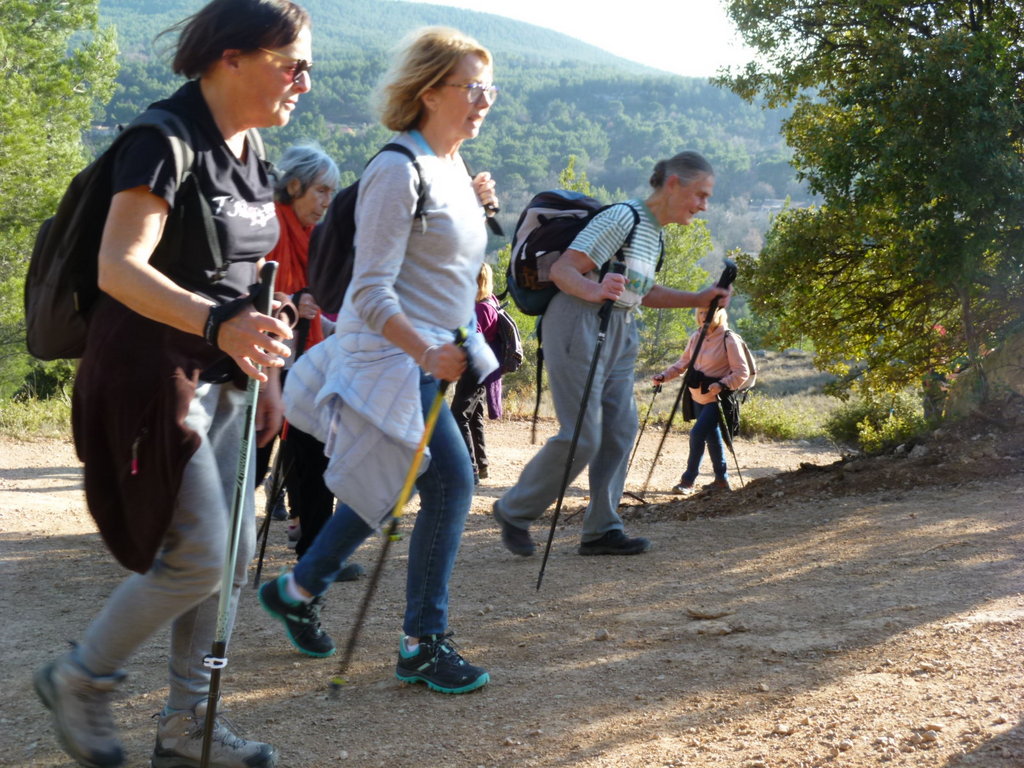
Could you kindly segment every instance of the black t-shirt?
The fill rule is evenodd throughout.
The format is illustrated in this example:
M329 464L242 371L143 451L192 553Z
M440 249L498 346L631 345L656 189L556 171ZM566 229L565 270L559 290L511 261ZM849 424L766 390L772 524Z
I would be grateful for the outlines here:
M266 165L250 147L243 162L227 146L202 95L198 81L188 82L168 99L153 105L173 112L183 118L188 126L195 157L191 178L179 189L175 171L174 156L168 139L158 129L140 128L126 135L117 150L113 164L113 193L145 185L173 209L164 236L152 261L154 266L184 288L221 302L246 294L256 279L255 263L275 246L279 236L279 227L273 201L273 192ZM201 195L209 206L225 267L220 273L209 263L207 239L195 195ZM182 231L168 235L175 216L183 217ZM176 238L172 246L167 241L172 237Z

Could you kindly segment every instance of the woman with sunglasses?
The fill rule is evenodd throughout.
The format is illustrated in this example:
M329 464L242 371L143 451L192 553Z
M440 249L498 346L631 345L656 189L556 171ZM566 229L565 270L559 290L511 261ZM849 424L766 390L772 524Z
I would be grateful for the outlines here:
M311 34L308 13L288 0L215 0L170 30L179 33L172 68L190 81L156 106L178 117L195 156L189 172L179 184L173 144L160 129L130 129L112 149L112 197L99 251L100 298L94 310L74 392L73 419L76 448L84 463L87 502L105 540L118 560L135 572L117 587L73 650L37 671L35 689L51 712L61 745L80 765L106 768L127 762L111 716L109 698L126 675L120 668L142 643L170 624L169 695L158 722L153 768L199 766L211 671L203 663L217 633L218 593L230 533L231 503L245 423L245 379L252 376L264 385L256 419L258 440L266 440L280 428L281 404L275 371L289 351L280 340L291 336L288 326L253 309L249 295L262 260L279 239L271 181L259 155L257 127L286 125L300 96L310 89ZM210 765L219 768L263 768L276 765L277 753L271 745L239 737L219 717L212 725ZM254 548L255 532L251 484L242 523L232 594L234 607ZM210 269L215 244L221 252L222 269Z
M465 350L454 342L453 331L472 322L478 277L486 246L485 209L497 204L489 174L470 178L458 151L464 141L475 138L495 98L491 54L477 42L451 29L429 28L416 32L403 48L382 89L382 121L417 159L426 192L422 216L416 216L420 176L407 156L395 151L380 152L368 165L360 181L353 276L333 336L309 352L292 370L285 393L288 419L326 442L330 461L324 478L340 501L336 511L294 569L260 588L263 607L283 624L291 643L308 656L330 656L336 644L319 626L322 598L346 559L391 513L424 427L424 417L442 381L457 382L468 364ZM399 681L424 683L440 693L462 693L480 688L490 680L486 671L465 661L448 638L448 585L474 489L471 459L450 410L444 406L429 443L429 459L416 482L421 504L409 541L405 612L396 671Z

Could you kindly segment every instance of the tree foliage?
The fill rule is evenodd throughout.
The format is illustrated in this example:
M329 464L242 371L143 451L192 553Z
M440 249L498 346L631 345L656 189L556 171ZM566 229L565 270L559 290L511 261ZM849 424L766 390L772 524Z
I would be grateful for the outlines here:
M42 220L52 214L69 178L86 163L81 136L93 119L95 107L111 98L116 70L114 32L97 28L97 0L5 0L0 6L0 292L0 394L8 391L27 370L27 361L23 354L24 332L22 306L23 279L34 234Z
M994 344L1019 320L1024 303L1024 273L1021 253L1024 218L1024 3L975 0L943 2L850 0L730 0L729 13L760 58L721 80L747 99L762 98L770 106L794 105L783 129L799 175L825 202L818 208L786 211L777 217L758 261L744 264L756 272L749 286L756 310L778 317L777 340L787 343L810 337L822 366L875 390L899 388L929 370L942 370L961 354L977 361L983 347Z

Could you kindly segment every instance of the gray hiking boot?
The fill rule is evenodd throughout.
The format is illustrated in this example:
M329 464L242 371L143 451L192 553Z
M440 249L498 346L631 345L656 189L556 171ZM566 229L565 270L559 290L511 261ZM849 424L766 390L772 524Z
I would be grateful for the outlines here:
M196 704L195 711L177 712L160 716L156 745L151 760L151 768L199 768L201 762L204 724L207 701ZM234 733L224 718L218 715L213 725L210 753L210 768L271 768L277 764L277 752L275 748L265 743L247 740Z
M116 734L110 709L109 698L126 676L123 672L101 677L93 677L73 662L68 654L37 670L34 675L34 686L38 696L51 712L54 728L61 746L79 764L88 768L113 768L124 764L124 753Z

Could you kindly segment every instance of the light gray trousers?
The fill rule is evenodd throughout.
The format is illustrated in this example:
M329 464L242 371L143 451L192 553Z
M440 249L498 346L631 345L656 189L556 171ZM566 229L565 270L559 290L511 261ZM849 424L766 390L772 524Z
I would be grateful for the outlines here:
M638 425L634 393L634 371L638 345L638 335L631 311L615 309L612 315L599 358L571 470L570 483L589 465L590 501L583 522L582 541L592 541L611 530L624 528L617 510L623 491L629 454ZM495 505L499 515L508 523L525 529L556 501L567 463L571 441L581 405L583 392L595 349L600 322L598 315L599 306L559 292L551 300L542 320L542 340L549 383L560 429L528 463L516 483Z
M153 566L144 574L132 574L116 588L74 652L74 660L95 676L109 675L119 670L135 649L169 622L171 626L169 709L191 709L208 695L210 672L202 664L215 639L220 581L230 530L231 507L238 467L240 442L243 433L246 393L229 384L200 384L185 422L202 436L202 444L186 466L172 520ZM228 629L233 625L239 592L247 577L247 568L255 549L253 484L249 481L245 499Z

